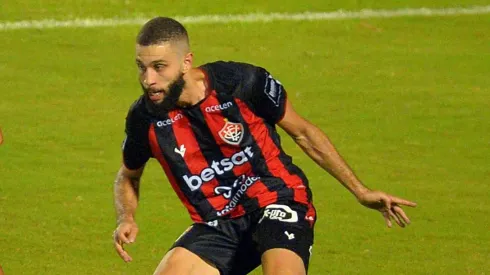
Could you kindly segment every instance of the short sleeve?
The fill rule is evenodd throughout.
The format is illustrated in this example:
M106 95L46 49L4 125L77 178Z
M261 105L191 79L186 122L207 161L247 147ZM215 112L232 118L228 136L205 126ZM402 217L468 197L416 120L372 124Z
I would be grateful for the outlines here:
M123 160L126 167L132 170L142 167L149 159L152 155L149 143L148 135L149 123L138 109L137 101L130 109L126 118L126 123L125 130L126 136L123 142L122 148L123 154Z
M250 64L230 61L226 62L222 61L206 64L201 67L205 70L210 82L212 88L221 93L228 93L246 102L255 114L261 117L269 124L275 124L281 120L284 116L286 103L286 92L281 82L272 76L266 69Z
M281 82L273 77L271 74L264 69L259 69L257 72L257 82L255 86L254 96L252 98L252 103L258 114L268 121L274 124L280 121L284 117L286 102L286 92Z
M268 71L263 68L250 65L244 67L242 77L243 75L243 83L241 91L237 93L248 103L255 114L261 117L270 124L275 124L283 118L285 111L287 95L282 83L271 75Z

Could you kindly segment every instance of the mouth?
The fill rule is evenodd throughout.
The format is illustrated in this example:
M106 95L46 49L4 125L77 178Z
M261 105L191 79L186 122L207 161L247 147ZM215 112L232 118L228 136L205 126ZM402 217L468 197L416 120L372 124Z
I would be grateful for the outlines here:
M149 99L155 103L159 103L159 102L163 101L164 95L164 94L163 90L159 90L157 91L148 91L148 95Z

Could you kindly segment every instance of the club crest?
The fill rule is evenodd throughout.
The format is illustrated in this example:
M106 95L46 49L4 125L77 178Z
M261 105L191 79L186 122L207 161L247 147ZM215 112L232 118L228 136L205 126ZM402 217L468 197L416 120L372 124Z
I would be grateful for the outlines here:
M229 144L234 145L239 145L243 138L244 128L242 124L240 123L236 123L225 120L226 122L222 129L219 131L219 135L222 139L224 141Z

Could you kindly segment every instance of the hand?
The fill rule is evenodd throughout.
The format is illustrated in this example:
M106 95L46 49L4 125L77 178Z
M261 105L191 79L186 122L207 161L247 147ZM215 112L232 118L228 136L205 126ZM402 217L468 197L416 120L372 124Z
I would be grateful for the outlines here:
M363 205L369 208L377 210L381 212L385 220L388 227L392 228L392 218L400 227L404 227L411 222L403 210L400 205L415 207L417 203L398 198L380 191L369 190L369 191L362 193L358 198L359 202Z
M129 255L124 249L124 245L134 243L138 230L136 223L132 222L122 222L116 229L113 234L114 246L117 252L122 259L126 262L132 261L132 259Z

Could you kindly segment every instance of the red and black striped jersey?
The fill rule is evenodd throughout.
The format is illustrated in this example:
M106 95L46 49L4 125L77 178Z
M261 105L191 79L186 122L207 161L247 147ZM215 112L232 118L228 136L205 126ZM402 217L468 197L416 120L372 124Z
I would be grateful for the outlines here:
M225 218L234 218L276 202L293 201L307 205L311 204L312 197L306 176L292 161L291 157L283 151L275 125L284 116L286 100L286 92L280 82L272 77L265 69L244 63L228 62L220 61L203 65L199 68L205 73L209 92L203 100L191 107L174 109L165 114L155 115L147 105L146 99L143 95L131 107L126 120L126 138L123 148L124 164L131 169L139 168L151 157L157 159L163 168L174 190L191 215L193 221L202 222Z

